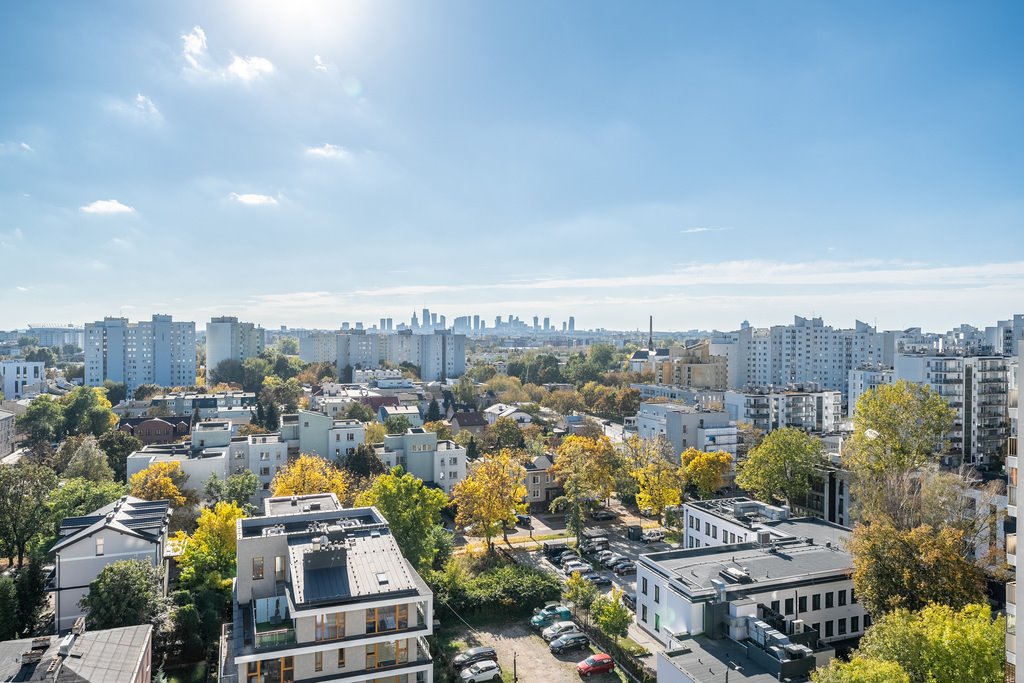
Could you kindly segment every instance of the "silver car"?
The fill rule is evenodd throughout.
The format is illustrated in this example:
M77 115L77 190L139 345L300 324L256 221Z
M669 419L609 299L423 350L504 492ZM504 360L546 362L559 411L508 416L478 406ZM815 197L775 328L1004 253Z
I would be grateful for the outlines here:
M550 626L542 631L542 637L546 642L550 642L560 637L561 635L577 631L578 628L573 621L561 621Z

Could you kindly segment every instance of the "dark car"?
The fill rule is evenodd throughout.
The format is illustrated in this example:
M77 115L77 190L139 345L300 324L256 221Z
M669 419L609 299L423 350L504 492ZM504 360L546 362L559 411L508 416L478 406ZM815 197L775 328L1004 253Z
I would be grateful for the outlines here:
M516 514L517 525L526 528L530 528L532 525L532 520L530 516L525 514Z
M572 632L561 636L550 643L549 648L552 653L559 654L568 651L588 647L590 642L587 635L577 632Z
M630 609L635 612L636 610L636 593L625 593L622 597L622 602Z
M497 660L497 654L493 647L486 646L469 649L456 656L453 660L453 666L457 669L461 669L477 662L488 660Z
M597 586L605 586L611 584L611 580L610 578L595 572L590 572L588 573L582 574L582 578Z
M618 575L623 575L636 573L637 570L635 562L631 561L628 561L615 565L612 571Z
M592 518L597 521L603 521L612 520L617 518L616 514L610 510L606 509L599 509L591 513Z

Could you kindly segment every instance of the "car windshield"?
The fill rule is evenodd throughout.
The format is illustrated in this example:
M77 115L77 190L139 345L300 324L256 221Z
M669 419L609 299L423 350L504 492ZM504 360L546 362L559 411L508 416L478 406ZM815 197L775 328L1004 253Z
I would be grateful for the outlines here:
M587 665L591 665L591 666L596 664L601 660L599 660L595 657L591 656L586 659L585 662Z

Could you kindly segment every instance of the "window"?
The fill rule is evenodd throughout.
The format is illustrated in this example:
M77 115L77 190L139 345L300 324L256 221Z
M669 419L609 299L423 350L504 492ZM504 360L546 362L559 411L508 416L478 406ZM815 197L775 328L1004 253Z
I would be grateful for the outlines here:
M379 633L408 628L408 604L388 607L366 609L366 634Z
M354 441L355 437L354 433L350 432L348 433L347 434L347 441Z
M821 609L821 598L820 594L814 594L812 597L812 610L816 611Z
M104 555L104 537L96 537L95 542L95 553L98 557Z
M318 651L314 653L314 670L317 672L321 672L323 669L323 651Z
M815 623L813 624L812 625L812 629L821 636L820 635L821 632L820 623Z
M345 668L345 649L341 647L338 651L337 660L337 668Z
M260 460L269 460L269 452L261 452L260 455Z
M539 475L533 475L532 480L533 485L537 485L540 483L540 479Z
M718 536L717 533L718 531L717 526L712 526L712 537L716 540Z
M838 635L845 635L847 631L847 623L845 618L840 618L838 621Z
M294 661L292 656L248 663L246 683L294 683Z
M786 615L793 614L794 600L793 598L786 598L784 605L784 612Z
M709 522L705 522L705 535L708 536L710 535L710 524Z
M655 619L654 628L656 632L660 632L660 614L656 613L655 615Z
M850 602L851 604L855 604L857 603L857 599L855 593L855 591L852 587L850 590Z
M850 618L850 629L851 633L855 633L859 631L859 623L860 621L859 616L854 616Z
M654 602L656 603L660 603L660 587L659 585L655 585L654 590Z
M268 467L261 467L260 470L260 476L269 476L270 474L270 468Z
M642 577L641 582L641 592L644 596L648 594L648 581L647 577Z
M264 578L264 562L263 557L254 557L252 560L252 580L260 580Z
M284 581L286 578L286 573L287 561L285 556L275 556L275 581Z
M404 656L407 661L407 646L404 640L401 642L384 642L365 646L366 650L366 669L372 669L395 665L399 660L399 653L400 649L405 653Z
M646 623L648 621L647 610L647 606L645 605L641 605L641 620Z
M776 613L780 613L780 601L778 600L772 600L771 603L770 607L772 611Z
M847 596L845 590L839 590L838 593L838 606L844 606L847 604L846 601Z
M539 498L539 490L535 489L531 493L533 498Z
M807 596L800 596L797 602L798 612L802 613L807 611Z
M825 623L825 637L829 638L834 636L834 622L830 620Z
M825 593L825 607L826 609L834 607L834 595L832 591Z
M341 638L345 636L345 612L332 613L334 614L321 615L315 616L315 639L318 641L326 641Z

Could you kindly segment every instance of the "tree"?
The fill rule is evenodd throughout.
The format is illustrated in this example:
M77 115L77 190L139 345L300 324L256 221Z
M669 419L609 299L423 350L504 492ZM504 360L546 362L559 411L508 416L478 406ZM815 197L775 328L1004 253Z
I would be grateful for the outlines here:
M106 629L145 624L157 624L166 617L166 606L162 594L162 571L146 561L138 560L122 560L107 565L90 585L88 593L78 603L86 612L86 622L89 629Z
M476 398L477 390L476 384L468 374L460 377L453 387L453 391L456 401L462 404L474 404Z
M595 622L602 631L613 638L617 644L619 638L627 635L628 627L633 621L632 612L622 603L623 590L618 587L614 587L609 595L596 597L592 605L590 611Z
M82 478L96 482L108 482L114 480L114 472L108 462L108 458L100 447L96 438L90 435L83 438L71 456L67 467L62 474L70 478Z
M29 445L48 444L58 440L64 435L64 412L63 405L48 395L43 394L30 403L25 412L16 418L16 422L18 429L26 434L26 440Z
M686 485L695 487L702 498L706 498L725 485L725 476L729 471L732 465L732 455L723 451L704 452L691 447L681 454L681 464Z
M296 337L288 336L283 336L278 338L276 345L278 353L286 355L299 355L299 341Z
M887 522L857 525L847 545L853 556L853 581L855 591L868 613L875 617L896 609L920 609L930 603L946 604L956 608L984 599L981 570L966 558L966 546L962 531L949 526L936 530L926 524L905 532L897 529Z
M116 500L125 494L125 485L109 481L97 482L82 478L74 478L62 482L46 493L47 514L52 526L47 532L53 541L57 538L61 521L66 518L86 515Z
M365 424L365 430L364 443L369 444L379 444L383 443L385 435L388 434L383 424L376 421L372 421Z
M13 640L19 636L19 626L17 613L18 599L15 581L11 578L0 576L0 640Z
M646 439L634 434L622 444L618 467L615 472L615 488L619 499L625 503L634 503L639 490L639 483L636 474L651 463L658 460L673 466L675 462L675 456L672 444L662 434L652 439ZM650 507L647 505L639 507Z
M238 430L238 436L245 436L262 434L266 434L270 432L264 427L252 423L241 425Z
M789 500L806 494L810 489L817 467L824 463L824 450L821 441L795 428L776 429L768 434L759 446L752 450L745 461L739 467L736 482L740 487L754 493L757 497L770 502L778 499Z
M385 464L377 454L373 446L365 443L358 445L353 452L341 457L338 465L354 477L365 478L374 477L387 471Z
M641 510L650 509L656 516L660 516L667 507L680 504L684 479L682 470L659 458L651 461L632 473L637 483L636 503Z
M41 347L27 352L24 359L29 362L43 362L45 368L55 367L57 363L59 354L51 348Z
M312 454L301 454L299 458L287 464L281 471L276 474L271 484L273 496L284 496L335 493L339 500L344 500L350 484L348 475L323 458Z
M426 421L431 422L435 422L441 420L442 418L440 406L435 398L430 401L426 414Z
M812 674L812 683L910 683L910 679L907 673L898 663L874 659L866 657L854 657L849 663L838 659L832 659L827 667L816 669Z
M448 499L442 490L424 487L423 481L395 466L389 473L376 477L370 487L356 498L356 506L375 506L388 521L391 532L405 557L417 568L431 567L436 550L431 544L431 529L440 523L440 511L448 505Z
M19 573L16 583L17 605L17 618L19 631L23 634L31 634L35 632L39 616L47 603L46 584L41 565L42 559L38 557L33 557L27 566Z
M343 414L345 418L358 420L365 423L374 421L376 415L371 407L358 401L354 401L347 406Z
M503 526L513 526L516 521L516 514L525 512L526 506L524 501L527 493L525 482L526 471L516 455L510 449L503 449L497 453L485 457L471 464L468 476L454 487L452 494L453 500L457 507L456 524L464 528L472 525L475 535L484 536L489 550L493 551L492 538L503 530Z
M589 611L599 593L598 589L591 581L584 579L580 573L576 572L569 575L565 582L563 590L563 597L573 605L575 614L577 610Z
M944 441L952 429L955 413L944 398L928 386L901 380L891 385L882 385L867 391L858 399L854 416L854 434L844 447L844 463L859 476L863 474L880 474L915 470L935 458L944 449Z
M155 462L147 468L135 474L130 478L129 487L131 495L149 501L168 500L173 508L183 507L188 503L188 499L183 489L188 477L182 470L179 462Z
M106 391L98 387L78 387L60 398L59 402L63 405L64 425L65 432L70 435L87 434L99 436L113 428L117 425L118 419L111 409L111 403L106 397Z
M428 422L423 425L423 428L427 431L434 432L437 436L438 441L452 440L453 436L449 425L443 421L439 420L437 421Z
M271 363L266 358L260 357L251 357L242 362L242 384L244 390L256 392L260 391L262 386L263 380L272 373Z
M608 499L614 490L615 484L615 472L620 466L620 460L614 447L606 436L590 437L570 435L558 446L553 473L564 483L571 476L580 477L581 491L595 499Z
M12 466L0 466L0 544L9 560L17 555L18 567L22 567L27 546L38 535L45 532L49 519L48 510L44 502L48 493L56 488L57 477L49 468L23 460Z
M398 415L396 416L391 416L386 419L383 425L386 434L405 434L412 426L410 421L405 415Z
M204 497L214 505L220 502L232 503L244 511L249 512L252 506L249 502L259 488L259 480L255 473L244 468L241 472L230 475L225 479L221 479L212 473L204 485Z
M146 400L163 393L164 389L160 386L155 384L147 383L136 387L133 393L133 399L140 401Z
M98 444L105 454L109 465L113 472L114 480L121 482L126 481L127 467L126 460L130 454L142 449L143 444L138 438L126 432L118 430L111 430L99 437Z
M116 405L127 398L127 384L115 382L111 380L105 380L103 384L103 388L106 394L106 398L112 405Z
M947 605L933 604L916 611L899 610L879 618L862 638L853 660L865 658L896 663L906 672L911 682L954 681L969 681L973 683L1002 683L1004 675L1005 617L993 618L988 604L968 604L958 610Z
M266 428L268 432L276 432L280 426L280 413L276 403L274 402L269 402L266 407L263 425Z
M541 402L543 406L554 410L561 415L570 415L575 412L584 410L585 408L583 401L579 393L574 390L558 390L548 394Z
M204 577L215 572L220 575L229 577L234 574L236 553L236 521L244 517L244 511L235 503L220 501L212 508L205 508L201 511L195 532L190 536L179 531L173 539L184 549L178 559L178 563L181 570L181 580L186 586L202 582Z
M483 436L484 444L484 451L489 452L509 448L523 448L525 441L521 429L514 419L507 417L499 417L494 423L486 428Z

